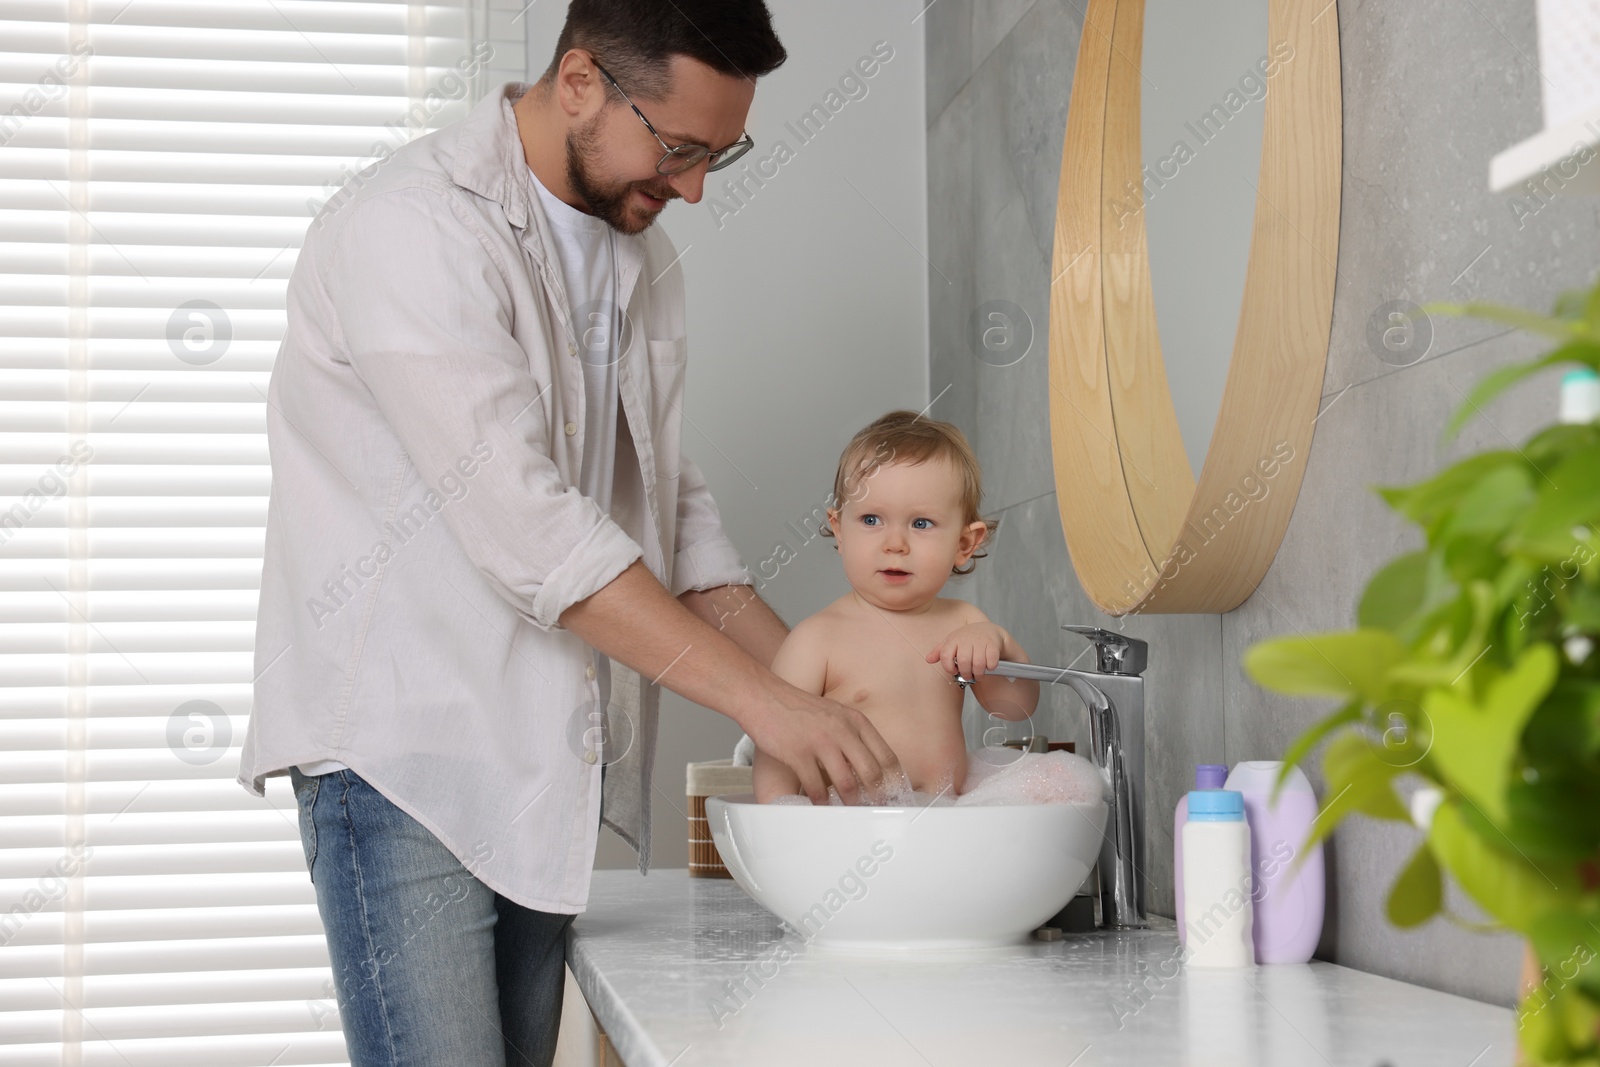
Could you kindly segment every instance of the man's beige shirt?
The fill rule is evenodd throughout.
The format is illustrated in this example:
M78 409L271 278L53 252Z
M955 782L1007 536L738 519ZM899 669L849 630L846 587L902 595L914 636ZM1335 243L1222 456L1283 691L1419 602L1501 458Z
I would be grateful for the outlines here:
M648 868L651 782L659 688L614 661L608 731L601 734L593 651L557 619L640 559L672 593L750 582L700 472L681 450L681 410L686 364L683 278L671 242L658 226L639 234L618 288L633 337L617 368L625 426L619 423L611 514L576 490L585 441L582 364L558 260L524 157L511 105L530 86L513 82L487 97L461 122L411 143L328 205L309 230L288 289L288 328L269 386L268 436L273 475L255 653L255 699L238 780L259 795L267 778L304 762L342 761L433 832L487 885L524 906L564 914L584 911L598 832L604 763L604 821L638 850L640 871Z

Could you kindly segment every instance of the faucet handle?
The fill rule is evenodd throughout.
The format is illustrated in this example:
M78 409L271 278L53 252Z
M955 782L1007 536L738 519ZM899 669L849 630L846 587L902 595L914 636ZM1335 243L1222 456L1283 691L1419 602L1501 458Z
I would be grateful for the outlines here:
M1094 644L1097 655L1097 668L1101 673L1123 675L1142 675L1147 666L1148 644L1143 640L1091 626L1064 624L1062 629L1076 633L1087 638Z

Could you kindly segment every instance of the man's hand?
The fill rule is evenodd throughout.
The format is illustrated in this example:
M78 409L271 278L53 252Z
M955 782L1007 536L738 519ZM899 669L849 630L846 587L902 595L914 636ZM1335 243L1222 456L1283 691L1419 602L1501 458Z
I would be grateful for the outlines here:
M898 780L903 774L897 758L871 722L855 708L793 688L773 706L749 715L741 723L761 753L782 762L794 771L802 791L818 806L827 805L827 790L819 767L825 771L846 805L875 801L885 793L889 781ZM853 768L860 768L865 780L858 780Z
M898 759L870 722L853 708L805 692L774 674L732 640L673 598L641 562L637 560L598 592L566 609L559 622L594 648L690 700L734 719L757 744L793 767L814 804L827 803L818 766L826 770L846 802L855 802L859 790L881 788L885 775L899 774Z

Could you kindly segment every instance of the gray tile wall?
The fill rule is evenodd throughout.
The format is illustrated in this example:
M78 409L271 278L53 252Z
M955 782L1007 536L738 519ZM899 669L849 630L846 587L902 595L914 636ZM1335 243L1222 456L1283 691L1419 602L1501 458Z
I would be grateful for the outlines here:
M1487 0L1444 8L1398 0L1338 0L1344 95L1344 177L1337 287L1323 405L1294 518L1273 568L1253 598L1229 615L1144 617L1128 620L1126 630L1151 642L1147 725L1148 885L1154 912L1172 915L1171 814L1197 763L1275 758L1325 707L1262 692L1238 668L1242 651L1266 636L1347 626L1364 582L1384 561L1417 542L1414 533L1386 511L1369 486L1415 480L1461 454L1520 440L1553 417L1555 381L1538 378L1499 401L1454 443L1441 442L1442 426L1470 386L1492 366L1538 351L1537 343L1470 320L1439 320L1427 356L1402 368L1379 360L1367 340L1368 321L1386 301L1479 298L1547 308L1558 290L1586 283L1600 259L1600 229L1594 200L1559 199L1519 218L1511 197L1487 192L1488 159L1541 127L1533 6L1525 0ZM1081 0L938 0L926 13L932 412L967 431L985 467L987 512L1003 520L990 556L958 590L1017 635L1035 661L1068 663L1083 652L1083 642L1057 629L1062 622L1117 624L1092 607L1076 580L1064 545L1049 449L1047 394L1047 300L1056 191L1074 61L1082 25ZM1319 957L1480 999L1512 1003L1521 949L1508 937L1473 934L1439 919L1415 932L1394 931L1382 918L1387 888L1419 839L1411 828L1360 820L1341 828L1330 849L1329 913ZM978 360L976 309L989 300L1007 300L1023 308L1034 324L1033 347L1021 361L1003 368ZM1080 706L1062 691L1041 712L1045 732L1087 742ZM969 712L969 740L983 729Z

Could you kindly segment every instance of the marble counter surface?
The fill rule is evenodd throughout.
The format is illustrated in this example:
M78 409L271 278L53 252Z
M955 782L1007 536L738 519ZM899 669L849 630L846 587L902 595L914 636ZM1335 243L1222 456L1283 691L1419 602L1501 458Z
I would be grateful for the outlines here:
M730 880L689 878L685 869L661 869L642 877L634 870L596 871L588 908L569 929L568 962L594 1013L628 1067L763 1067L769 1065L908 1067L1181 1065L1185 1067L1508 1067L1514 1062L1514 1022L1511 1011L1327 963L1208 972L1181 968L1175 929L1167 919L1149 931L1085 934L981 953L889 959L836 956L804 942Z

